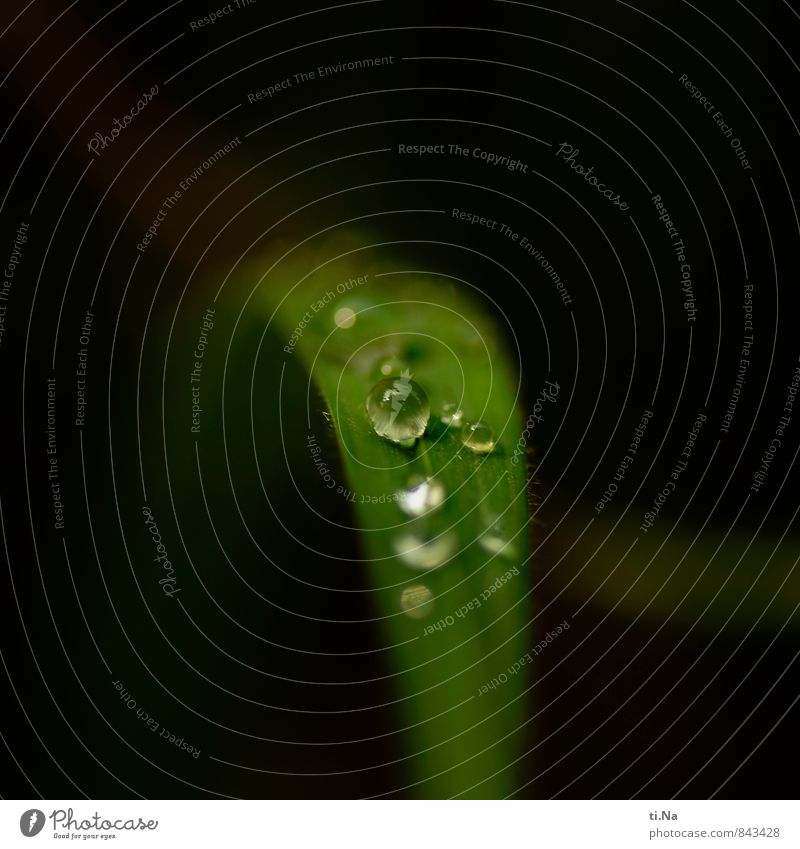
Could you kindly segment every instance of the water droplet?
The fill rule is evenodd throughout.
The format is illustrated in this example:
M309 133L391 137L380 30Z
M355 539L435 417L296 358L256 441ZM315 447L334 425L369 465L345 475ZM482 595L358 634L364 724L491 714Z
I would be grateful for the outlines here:
M426 586L422 584L414 584L406 587L403 591L400 598L400 604L401 608L406 615L413 619L420 619L429 615L433 608L434 603L432 591Z
M442 505L446 496L446 490L443 483L435 478L422 479L418 478L410 482L408 487L397 494L397 505L407 516L418 517L438 508Z
M462 443L476 453L489 453L494 449L495 445L494 435L492 429L482 421L470 423L465 426L461 437Z
M411 379L411 375L406 369L400 376L379 381L370 392L366 400L366 410L376 433L396 443L403 443L409 440L414 440L423 434L429 420L430 406L427 396L422 387Z
M440 565L449 559L455 551L457 546L457 538L453 532L446 531L436 536L426 535L411 531L406 531L395 537L392 544L395 554L402 559L407 566L416 569L431 569Z
M464 415L462 410L454 403L445 403L442 408L440 419L443 424L449 427L459 428L463 425Z
M356 314L350 307L342 307L335 312L334 319L337 326L342 329L349 329L353 327L356 322Z
M515 547L500 530L496 524L492 524L484 531L478 539L479 545L489 554L493 556L502 556L508 558L513 558L515 554Z
M508 538L508 534L504 532L502 517L492 514L484 513L485 527L478 539L478 544L485 552L493 557L509 557L513 558L516 553L516 547Z
M378 372L384 377L400 375L407 367L404 362L394 357L382 358L378 366Z

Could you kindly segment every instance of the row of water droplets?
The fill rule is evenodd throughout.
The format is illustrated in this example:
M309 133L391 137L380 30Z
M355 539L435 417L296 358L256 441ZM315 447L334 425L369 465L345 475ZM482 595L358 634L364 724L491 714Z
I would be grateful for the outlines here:
M405 367L399 374L381 379L373 387L366 399L366 410L376 434L403 447L413 447L417 439L425 433L430 417L430 402L424 389L413 379L409 370ZM496 447L492 428L482 421L464 422L463 411L455 404L446 402L441 411L440 420L446 426L461 429L461 441L468 448L477 453L489 453ZM381 373L390 373L396 369L396 361L387 361L381 367Z
M417 476L410 480L406 488L396 494L395 503L402 512L415 521L412 526L396 535L392 541L393 550L406 566L417 571L431 570L447 562L458 548L458 537L452 529L446 529L437 534L429 518L443 507L447 497L446 488L438 478ZM411 448L425 432L429 424L431 408L427 394L401 362L395 359L386 359L380 365L381 379L375 384L366 399L366 410L372 426L377 435L404 448ZM489 454L495 447L494 435L490 426L482 421L466 422L461 407L449 401L440 408L439 421L447 428L459 431L461 443L471 451L480 454ZM420 619L430 615L434 605L433 593L427 585L418 582L405 587L400 598L400 609L412 619ZM497 528L497 520L493 517L477 541L492 556L509 553L507 541Z

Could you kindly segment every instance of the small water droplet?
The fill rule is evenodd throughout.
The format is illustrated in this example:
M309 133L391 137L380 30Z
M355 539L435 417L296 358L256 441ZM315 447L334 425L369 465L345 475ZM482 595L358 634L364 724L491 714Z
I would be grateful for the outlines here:
M422 479L418 478L409 482L409 486L397 494L397 505L407 516L418 517L438 508L443 504L446 496L446 490L443 483L435 478Z
M491 427L482 421L470 423L465 426L461 437L462 443L476 453L489 453L494 449L495 445L494 435Z
M442 407L440 419L443 424L449 427L459 428L463 425L464 415L462 411L456 403L445 403Z
M455 551L457 546L457 538L453 532L447 531L435 536L427 535L412 531L407 531L401 533L393 539L392 543L395 554L403 560L405 564L411 568L425 570L435 568L449 559Z
M434 604L433 595L430 589L426 586L422 584L414 584L406 587L403 591L400 598L400 604L401 608L406 615L413 619L420 619L429 615L433 608Z
M482 533L478 540L481 547L489 554L495 556L502 556L508 558L513 558L515 553L515 549L508 539L495 528L491 527Z
M430 406L426 393L419 384L412 380L409 372L405 369L400 376L379 381L370 392L366 400L366 410L375 431L378 435L397 443L405 443L409 440L415 440L424 433L430 414Z
M386 377L400 375L408 366L401 360L394 357L388 357L380 360L378 367L378 371L382 377Z
M501 556L507 558L514 558L516 551L516 546L509 539L507 524L501 517L482 508L481 511L484 528L477 540L478 544L489 554L493 556Z
M337 326L342 329L349 329L353 327L356 322L356 314L350 307L342 307L335 312L334 319Z

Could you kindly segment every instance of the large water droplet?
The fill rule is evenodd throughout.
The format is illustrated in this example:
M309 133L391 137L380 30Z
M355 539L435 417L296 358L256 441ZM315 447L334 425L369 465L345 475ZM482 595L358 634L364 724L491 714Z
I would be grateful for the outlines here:
M491 427L482 421L478 421L466 425L461 436L462 443L476 453L489 453L494 449L495 445L494 435Z
M406 615L413 619L420 619L429 615L433 608L434 603L432 591L426 586L422 584L414 584L406 587L403 591L400 598L400 604L401 608Z
M416 569L431 569L440 565L449 559L455 551L457 546L457 539L454 533L450 531L446 531L436 536L431 536L411 531L399 533L393 540L392 544L396 555L402 559L407 566Z
M443 424L449 427L459 428L463 425L464 415L462 411L456 403L445 403L442 407L440 419Z
M381 380L373 387L366 400L366 410L376 433L396 443L400 443L415 439L423 434L429 420L430 406L427 396L421 386L411 379L410 373L406 370L398 377Z
M419 478L411 481L408 487L397 494L396 500L399 508L407 515L414 517L418 517L438 508L442 505L446 496L446 490L444 484L436 478L423 479Z

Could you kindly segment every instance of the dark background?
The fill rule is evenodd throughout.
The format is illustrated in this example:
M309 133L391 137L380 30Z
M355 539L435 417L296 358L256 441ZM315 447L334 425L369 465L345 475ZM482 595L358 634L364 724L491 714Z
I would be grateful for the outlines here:
M3 111L2 246L9 255L19 221L30 222L0 348L4 403L2 453L4 680L2 795L6 797L341 797L398 794L407 782L396 713L380 706L390 700L368 625L326 623L331 594L298 588L326 565L293 548L251 484L253 462L278 467L274 403L281 338L269 333L260 348L264 317L252 308L233 324L251 285L232 277L214 334L230 339L225 400L215 398L198 451L211 468L202 490L179 391L200 317L228 270L242 257L270 255L339 221L366 216L354 229L408 265L466 279L493 299L521 346L526 415L548 372L572 392L570 408L539 435L537 551L530 568L537 588L530 618L541 634L577 612L574 636L541 655L531 675L529 752L521 752L521 797L794 797L797 711L797 419L793 423L761 493L744 498L773 431L800 351L796 330L796 73L800 20L788 4L650 3L642 12L621 3L560 3L554 11L517 4L361 3L328 8L256 2L195 33L187 24L218 8L204 3L106 5L82 1L72 6L6 4L2 13ZM646 457L598 523L619 537L594 559L573 548L645 408L654 410ZM617 577L632 593L617 605L610 575L672 467L699 410L709 415L680 488ZM137 564L152 556L139 514L144 502L155 512L186 585L177 615ZM381 211L455 208L505 220L541 248L573 296L566 310L547 275L514 243L441 214ZM58 378L58 442L67 515L64 534L53 529L46 474L45 378ZM245 142L187 191L131 274L137 244L165 196L202 160L236 135ZM668 238L649 198L660 192L689 250L699 314L690 336ZM738 368L745 262L754 290L756 343L730 434L718 432ZM445 142L507 153L529 164L525 175L454 157L401 157L396 145ZM392 66L340 73L249 104L246 95L308 67L392 54ZM79 432L70 422L79 331L95 287L88 425ZM156 739L121 706L105 665L160 722L203 750L197 761ZM733 597L667 609L651 602L683 554L681 586L711 600L744 555ZM157 82L160 94L97 160L86 151L86 142ZM626 214L611 206L553 154L564 140L631 204ZM683 72L709 96L746 147L753 171L744 171L713 121L677 80ZM253 451L222 428L249 414L251 369L256 368L261 438ZM359 621L370 616L365 598L347 592L336 597L336 618ZM697 534L716 541L730 531L736 542L713 562L690 546ZM340 557L358 557L358 539L343 531L326 542ZM303 539L318 539L324 524L288 510ZM647 574L648 558L666 537L669 569ZM308 498L346 518L342 505L328 504L309 471ZM204 377L221 385L225 365L219 345ZM332 575L339 588L358 589L359 575L352 569ZM355 737L374 738L363 744L316 745ZM221 763L262 763L262 774ZM222 559L208 514L224 535ZM280 504L280 469L270 478ZM772 589L744 595L759 580Z

